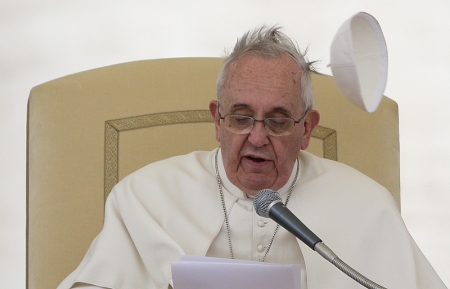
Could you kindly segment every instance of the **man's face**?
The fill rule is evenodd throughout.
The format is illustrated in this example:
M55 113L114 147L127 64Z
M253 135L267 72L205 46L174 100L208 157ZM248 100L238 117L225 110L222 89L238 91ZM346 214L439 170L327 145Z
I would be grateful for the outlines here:
M216 101L210 102L210 111L215 119L216 129L216 139L220 142L226 174L230 181L247 194L256 194L259 190L266 189L278 190L288 181L300 149L307 149L311 133L318 122L319 116L316 111L309 111L304 121L295 125L292 133L288 135L275 137L267 134L263 122L255 122L252 131L247 134L237 134L227 131L218 114L218 109L223 117L228 114L236 114L249 116L260 120L270 117L288 117L298 120L303 116L305 110L300 95L300 80L302 73L292 58L287 55L276 59L250 55L238 60L230 65L219 108Z

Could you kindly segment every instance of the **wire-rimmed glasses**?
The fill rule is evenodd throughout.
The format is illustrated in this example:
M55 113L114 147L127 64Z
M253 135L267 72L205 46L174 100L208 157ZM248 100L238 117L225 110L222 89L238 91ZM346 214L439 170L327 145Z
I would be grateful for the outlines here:
M290 134L293 131L295 124L299 123L304 120L308 111L307 109L303 115L298 121L292 118L286 117L271 117L260 120L254 118L250 116L240 115L234 114L230 114L223 116L219 113L219 117L223 122L227 130L233 133L240 134L246 134L250 133L253 128L255 122L263 122L267 134L274 136L282 136Z

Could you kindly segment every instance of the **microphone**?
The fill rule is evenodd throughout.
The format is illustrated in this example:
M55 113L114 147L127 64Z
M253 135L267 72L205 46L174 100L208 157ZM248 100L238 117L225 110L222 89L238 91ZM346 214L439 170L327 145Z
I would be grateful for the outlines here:
M315 251L347 275L365 287L371 289L386 289L356 271L344 262L329 248L323 243L321 239L317 236L306 226L284 205L278 192L270 189L263 189L256 194L254 201L254 206L256 213L260 216L273 219L273 220L303 242L310 248Z
M254 200L254 207L258 215L264 217L273 219L278 224L279 224L303 242L312 249L314 250L315 245L322 240L317 236L307 227L284 205L278 192L268 189L259 191Z

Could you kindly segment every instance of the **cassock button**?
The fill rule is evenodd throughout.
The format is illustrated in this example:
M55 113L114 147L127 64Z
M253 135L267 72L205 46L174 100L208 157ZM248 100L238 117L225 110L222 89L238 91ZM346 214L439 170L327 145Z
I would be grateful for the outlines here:
M257 223L258 226L260 227L264 227L265 226L265 222L263 220L259 220Z
M265 250L265 246L261 244L260 243L257 247L257 249L259 252L263 252Z

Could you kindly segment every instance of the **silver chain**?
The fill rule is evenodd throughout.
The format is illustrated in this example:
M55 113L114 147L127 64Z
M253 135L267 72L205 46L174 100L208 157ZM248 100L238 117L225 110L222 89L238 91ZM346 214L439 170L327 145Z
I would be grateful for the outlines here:
M219 148L215 152L215 171L221 199L222 207L224 215L224 219L226 228L231 259L234 259L234 256L232 243L229 222L222 187L222 185L218 169L218 162L217 160ZM287 197L284 205L287 206L288 203L299 174L299 161L297 157L296 173L292 183L289 189ZM279 228L279 224L277 224L271 239L265 253L263 258L259 261L264 262L268 254L274 240L276 234Z

